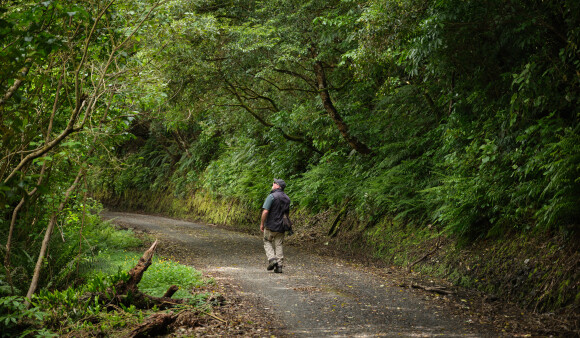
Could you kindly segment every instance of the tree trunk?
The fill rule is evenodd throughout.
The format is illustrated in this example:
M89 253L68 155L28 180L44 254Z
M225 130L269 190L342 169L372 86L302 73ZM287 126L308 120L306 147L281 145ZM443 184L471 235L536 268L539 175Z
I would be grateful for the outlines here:
M57 221L58 214L63 210L67 203L71 193L76 187L82 176L84 172L81 168L75 180L67 190L65 194L64 199L60 204L58 210L52 214L47 227L35 268L32 280L29 289L27 293L27 305L32 296L35 292L37 288L43 261L47 251L52 232Z
M314 69L316 77L319 94L325 109L336 125L343 138L347 141L351 148L364 155L372 154L372 151L363 143L349 133L348 127L341 117L333 103L329 93L323 65L321 61L316 61L314 64Z

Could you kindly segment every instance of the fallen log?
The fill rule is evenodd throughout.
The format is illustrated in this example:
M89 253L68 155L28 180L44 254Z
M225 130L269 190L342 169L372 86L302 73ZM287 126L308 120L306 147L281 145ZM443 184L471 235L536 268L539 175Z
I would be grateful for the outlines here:
M87 301L93 301L98 298L101 303L112 309L116 308L120 304L127 306L133 305L139 309L149 309L156 305L161 310L169 308L175 305L185 304L188 300L180 299L175 299L171 298L179 288L174 285L169 288L162 297L151 296L143 293L138 289L138 285L147 269L152 263L152 258L158 242L156 240L139 260L137 264L129 272L129 278L126 282L122 280L116 283L113 287L108 289L107 292L90 294L83 298Z
M419 285L412 285L413 289L414 288L422 289L426 291L433 292L444 295L451 295L455 293L453 291L445 290L445 288L443 287L430 287Z
M127 336L129 338L144 337L148 337L167 334L175 331L180 328L193 328L202 325L205 320L201 318L200 313L186 310L178 313L157 313L150 316L144 320L144 322L132 330ZM225 323L228 323L226 321L210 313L205 313L208 315Z
M430 287L412 283L410 285L405 283L402 283L398 285L401 287L405 287L419 289L444 295L451 295L455 293L455 292L447 290L446 291L446 287L440 286L436 286Z
M143 323L133 330L131 332L127 337L149 337L161 334L167 333L167 329L169 325L173 323L177 319L177 314L167 313L157 313L148 317Z

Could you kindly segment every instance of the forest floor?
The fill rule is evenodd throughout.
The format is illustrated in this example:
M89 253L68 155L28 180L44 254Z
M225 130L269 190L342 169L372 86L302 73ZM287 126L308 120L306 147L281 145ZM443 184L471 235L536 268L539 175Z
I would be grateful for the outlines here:
M157 252L161 255L194 267L217 282L206 290L219 292L226 299L221 306L215 307L213 315L194 327L182 327L169 335L284 337L288 336L311 337L331 336L336 337L400 336L409 337L455 336L468 337L562 337L579 333L567 323L563 323L553 316L525 312L515 306L473 291L458 288L444 281L414 274L395 267L375 265L370 261L341 256L339 251L306 245L285 246L286 263L282 275L265 270L267 263L260 237L233 231L214 226L149 215L113 212L103 212L102 217L123 228L133 229L146 237L159 240Z

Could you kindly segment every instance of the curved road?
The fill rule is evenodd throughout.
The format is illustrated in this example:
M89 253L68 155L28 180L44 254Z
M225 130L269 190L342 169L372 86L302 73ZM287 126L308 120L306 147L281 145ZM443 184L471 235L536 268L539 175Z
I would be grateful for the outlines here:
M195 267L213 276L217 275L230 280L239 288L242 296L253 297L277 319L284 335L302 337L463 337L493 337L499 335L470 323L469 319L457 317L447 313L441 308L429 303L421 292L396 286L386 277L379 276L337 259L318 256L304 252L295 247L285 247L286 263L282 275L266 271L266 261L261 238L210 226L155 216L127 213L103 212L102 217L122 226L139 229L161 234L164 239L178 242L189 252Z

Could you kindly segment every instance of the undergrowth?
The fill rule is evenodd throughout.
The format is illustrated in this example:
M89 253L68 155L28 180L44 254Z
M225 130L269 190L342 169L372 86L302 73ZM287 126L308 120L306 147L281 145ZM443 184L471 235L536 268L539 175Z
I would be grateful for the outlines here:
M120 333L139 323L151 312L157 311L156 307L150 310L141 310L132 305L128 306L121 304L114 306L106 303L106 299L115 293L114 285L119 281L128 279L128 271L136 265L142 253L135 250L143 243L129 230L117 230L107 223L102 223L88 240L106 241L107 245L99 244L101 249L96 256L89 255L75 260L76 264L69 264L75 275L76 284L62 289L43 288L33 296L28 306L23 296L13 295L0 298L0 337L25 336L48 337L66 334L73 335L87 333L91 335ZM203 278L201 272L169 258L155 256L138 286L141 291L152 296L161 297L170 286L176 285L180 288L172 297L187 299L187 303L174 311L182 310L186 308L200 312L208 312L211 308L209 293L195 290L213 282Z

